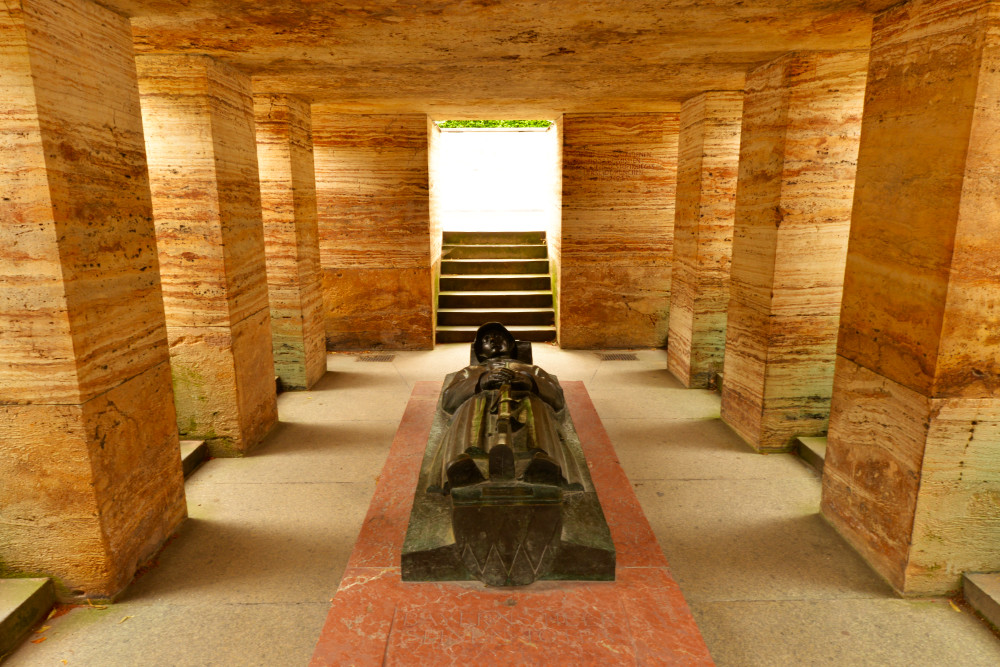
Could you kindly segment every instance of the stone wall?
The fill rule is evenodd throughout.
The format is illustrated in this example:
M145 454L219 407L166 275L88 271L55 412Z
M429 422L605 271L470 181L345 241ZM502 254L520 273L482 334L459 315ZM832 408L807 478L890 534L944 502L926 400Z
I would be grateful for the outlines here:
M546 239L548 250L550 273L553 296L553 304L558 340L560 325L560 299L562 243L563 149L564 117L560 115L553 119L554 125L545 136L553 144L551 152L553 163L550 168L555 175L552 185L552 196L554 204L551 211L551 217L546 228Z
M822 435L827 429L842 288L867 69L868 52L789 54L748 73L744 108L725 353L721 417L750 444L760 450L788 450L797 435Z
M937 594L958 589L962 571L1000 571L1000 327L1000 266L996 242L1000 235L996 196L1000 175L996 137L1000 129L1000 22L995 3L978 0L912 1L881 14L875 24L848 257L822 504L824 515L901 593Z
M207 439L214 455L242 455L259 443L277 420L276 401L252 96L248 76L204 56L170 56L137 56L137 63L167 324L179 431L186 437Z
M0 523L0 574L27 573L54 577L63 600L110 596L119 592L187 515L170 379L167 339L129 21L91 3L74 0L29 0L0 7L0 274Z
M342 115L326 113L318 106L313 107L313 130L327 350L402 349L430 349L433 345L433 309L434 277L429 203L427 118L424 114L402 115Z
M729 300L729 284L743 105L743 91L713 91L696 96L683 104L680 116L680 137L673 265L669 324L668 369L688 387L706 388L723 367L727 311Z
M677 113L647 113L639 114L567 114L563 116L563 185L561 271L559 290L559 343L564 348L662 347L666 342L670 301L671 267L679 121Z
M436 328L437 316L440 270L442 256L443 228L444 213L442 201L435 191L440 180L443 176L441 151L442 147L440 140L441 130L430 117L427 118L428 156L428 204L432 290L432 305L431 319Z
M260 175L262 213L275 371L286 389L305 389L311 387L326 371L325 329L322 308L322 286L319 257L315 178L309 104L302 99L284 95L255 95L254 102L258 162Z

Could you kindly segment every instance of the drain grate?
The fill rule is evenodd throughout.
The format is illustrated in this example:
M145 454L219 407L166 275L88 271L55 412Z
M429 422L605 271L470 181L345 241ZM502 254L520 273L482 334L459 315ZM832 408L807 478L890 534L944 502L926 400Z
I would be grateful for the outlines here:
M395 358L396 354L390 354L382 353L380 354L361 354L356 357L356 361L361 362L392 362Z
M639 361L635 353L598 353L599 358L603 361Z

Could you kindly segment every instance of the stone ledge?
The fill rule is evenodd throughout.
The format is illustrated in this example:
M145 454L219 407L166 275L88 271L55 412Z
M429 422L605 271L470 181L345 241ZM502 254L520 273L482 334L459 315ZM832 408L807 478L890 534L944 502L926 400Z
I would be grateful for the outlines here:
M25 578L23 579L0 579L0 661L24 640L36 623L43 619L55 603L55 589L49 578Z
M963 578L963 593L966 601L996 629L1000 629L1000 573L964 573Z
M182 462L184 477L187 478L208 458L208 448L204 440L181 440L180 445Z
M819 473L822 474L825 458L827 443L827 437L808 437L800 436L795 439L795 451L798 455L802 459Z

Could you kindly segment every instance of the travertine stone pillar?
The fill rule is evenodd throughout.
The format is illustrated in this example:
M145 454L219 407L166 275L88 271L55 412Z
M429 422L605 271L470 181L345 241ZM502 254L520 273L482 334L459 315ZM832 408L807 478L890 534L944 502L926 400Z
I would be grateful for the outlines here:
M268 284L275 371L286 389L308 389L326 372L325 336L322 309L322 285L320 272L310 106L306 101L288 95L255 95L254 105Z
M187 515L170 380L167 343L129 20L83 0L24 0L0 5L0 511L0 575L32 573L54 577L62 599L112 596L123 590L143 560L148 559Z
M563 118L563 183L561 264L559 292L559 344L565 348L663 347L667 336L670 295L679 113L640 113L636 114L566 114Z
M669 323L668 369L689 388L706 388L715 374L722 370L729 291L729 274L731 257L743 103L743 91L710 91L687 100L681 108L676 207L674 234L674 256Z
M205 56L146 56L136 57L168 331L178 422L181 435L206 439L214 456L240 456L261 441L276 421L277 415L252 99L249 77Z
M343 115L324 111L321 105L313 105L313 130L327 350L375 349L429 349L433 347L433 317L434 281L429 194L427 115Z
M981 0L920 0L895 7L876 17L848 258L823 493L823 513L896 589L907 594L935 594L959 588L962 571L1000 571L1000 252L996 243L1000 236L1000 147L995 140L1000 130L1000 3Z
M743 120L722 393L722 418L760 452L790 449L795 435L819 435L826 431L832 384L835 349L867 68L867 52L789 54L748 73Z

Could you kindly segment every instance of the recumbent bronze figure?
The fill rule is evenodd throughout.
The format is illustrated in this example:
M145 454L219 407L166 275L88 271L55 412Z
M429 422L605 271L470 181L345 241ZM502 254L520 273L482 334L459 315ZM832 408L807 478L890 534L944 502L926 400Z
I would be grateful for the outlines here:
M478 579L492 586L525 585L539 579L613 580L615 559L613 544L557 379L532 363L531 343L517 341L503 325L493 322L480 327L472 347L470 366L446 378L423 462L402 557L402 576L405 581L430 581Z

